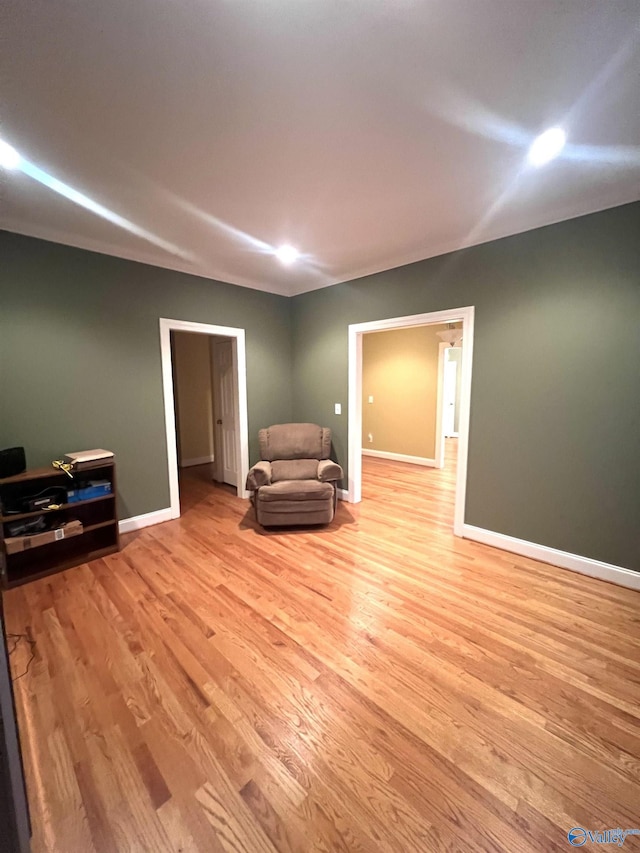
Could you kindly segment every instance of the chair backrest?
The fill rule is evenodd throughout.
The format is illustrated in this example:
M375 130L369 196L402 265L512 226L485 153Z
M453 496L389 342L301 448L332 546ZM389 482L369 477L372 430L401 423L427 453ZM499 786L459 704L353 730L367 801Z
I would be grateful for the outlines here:
M329 459L331 447L331 430L314 424L306 423L292 423L275 425L259 431L260 455L262 460L273 462L277 460L306 460L313 459L320 460Z

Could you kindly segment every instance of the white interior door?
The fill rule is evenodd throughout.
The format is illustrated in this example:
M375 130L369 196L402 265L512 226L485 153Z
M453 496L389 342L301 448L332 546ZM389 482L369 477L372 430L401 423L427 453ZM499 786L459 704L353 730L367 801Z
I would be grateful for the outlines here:
M455 430L455 412L457 380L457 369L458 365L456 361L451 361L445 355L443 393L443 433L445 437L450 437L456 435Z
M213 364L215 415L216 419L215 480L237 486L238 482L238 430L239 419L237 403L238 398L237 383L237 371L235 363L234 344L233 340L215 340L212 347Z

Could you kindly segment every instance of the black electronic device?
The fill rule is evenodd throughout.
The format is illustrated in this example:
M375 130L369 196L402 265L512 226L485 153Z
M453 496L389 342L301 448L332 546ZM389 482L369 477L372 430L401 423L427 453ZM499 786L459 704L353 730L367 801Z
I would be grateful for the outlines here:
M22 498L22 511L26 512L30 512L47 509L65 503L67 493L65 488L61 486L52 486L41 490L38 494L24 495Z
M22 473L26 470L26 459L24 447L13 447L0 450L0 479L10 477Z
M13 537L29 535L45 531L47 529L47 525L44 514L33 519L28 519L7 523L7 531L9 536Z
M53 505L59 504L56 493L52 495L46 495L26 500L27 512L36 511L42 509L46 509Z
M35 494L24 494L24 485L16 493L6 495L2 508L4 515L25 513L56 508L66 502L67 490L61 486L54 486L48 487ZM17 485L13 484L7 488L18 489Z

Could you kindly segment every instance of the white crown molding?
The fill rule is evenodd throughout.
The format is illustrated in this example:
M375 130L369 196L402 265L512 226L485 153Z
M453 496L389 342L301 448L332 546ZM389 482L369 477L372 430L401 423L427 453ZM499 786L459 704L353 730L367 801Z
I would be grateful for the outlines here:
M139 263L187 274L221 283L289 297L295 296L387 271L442 255L523 233L608 209L639 201L640 194L636 188L623 193L617 191L609 196L602 195L588 203L569 205L558 209L550 215L536 217L505 228L487 230L477 237L457 239L412 250L389 258L376 264L349 271L334 280L317 283L286 286L273 285L267 282L258 283L237 277L233 281L221 277L213 271L206 273L196 269L187 263L180 263L172 258L167 262L161 262L156 258L143 252L133 252L113 247L100 241L74 235L61 234L51 227L41 226L34 227L9 219L0 220L0 229L18 234Z
M169 262L161 262L156 258L143 252L134 252L112 247L99 241L77 236L62 235L53 228L44 226L32 227L11 220L3 219L0 223L0 229L23 236L36 238L57 244L118 258L176 272L182 273L227 285L247 288L282 296L291 296L287 289L263 283L259 284L239 278L235 281L230 281L198 270L186 263L182 264L172 258Z
M172 511L169 506L168 508L163 509L120 520L119 523L119 532L122 534L132 532L150 526L168 521L172 519Z
M425 260L520 234L540 228L632 203L640 201L640 192L634 190L627 193L617 193L608 198L601 197L588 204L574 205L558 209L550 216L536 218L508 228L500 228L486 231L476 238L448 241L419 249L415 249L377 264L350 271L348 275L328 284L306 286L302 285L289 295L294 296L392 270Z
M486 545L491 546L523 556L632 589L640 591L640 572L545 546L473 526L465 523L463 527L463 537Z
M367 449L362 449L362 455L367 456L423 466L430 467L436 467L436 460L431 458L422 457L384 451Z

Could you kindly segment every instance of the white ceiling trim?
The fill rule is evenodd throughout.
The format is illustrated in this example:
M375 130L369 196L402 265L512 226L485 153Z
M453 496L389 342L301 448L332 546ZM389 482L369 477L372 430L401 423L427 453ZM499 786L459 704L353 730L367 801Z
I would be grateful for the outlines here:
M78 235L72 237L62 236L54 228L43 226L32 226L9 219L5 219L0 222L0 229L13 233L79 249L144 264L158 268L187 274L192 276L233 286L243 287L283 296L290 296L295 295L283 289L269 284L259 284L239 279L235 281L219 279L196 270L187 264L181 265L177 262L161 263L158 259L141 252L130 252L105 245L100 241Z
M529 232L536 229L627 204L640 201L640 187L634 191L626 193L612 193L610 199L600 194L598 199L589 204L580 204L562 208L550 216L542 217L519 228L505 230L497 228L494 232L486 231L480 239L464 241L452 241L424 249L424 253L414 251L398 258L391 266L379 267L373 266L354 271L349 277L329 284L305 286L299 288L289 294L293 296L387 271L464 249L512 236Z
M640 186L624 193L616 192L607 197L601 194L588 204L583 203L562 208L549 216L540 217L519 228L488 230L481 238L464 241L452 241L419 251L415 250L393 260L390 266L370 266L353 271L347 277L316 285L293 286L287 290L268 283L260 284L238 278L234 281L220 279L198 272L192 267L172 261L166 264L160 263L157 259L142 252L128 252L105 245L100 241L78 236L71 238L61 235L53 228L38 226L34 227L10 219L0 222L0 229L14 233L80 249L119 258L234 286L243 287L283 296L292 297L390 270L474 246L483 244L626 204L640 201Z

